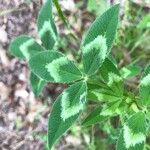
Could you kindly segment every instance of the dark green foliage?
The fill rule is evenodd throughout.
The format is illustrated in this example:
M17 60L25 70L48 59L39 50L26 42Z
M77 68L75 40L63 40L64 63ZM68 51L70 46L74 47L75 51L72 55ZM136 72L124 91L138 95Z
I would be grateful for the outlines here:
M83 128L85 126L89 126L93 125L97 123L99 123L106 120L108 118L102 115L100 115L101 111L102 111L102 107L100 106L99 106L91 112L82 123Z

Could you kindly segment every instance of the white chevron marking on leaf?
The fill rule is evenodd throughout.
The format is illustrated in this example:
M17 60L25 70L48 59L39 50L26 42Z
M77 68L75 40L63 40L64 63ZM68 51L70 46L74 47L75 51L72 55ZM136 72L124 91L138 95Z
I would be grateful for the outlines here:
M42 28L39 32L39 33L41 37L48 31L50 31L50 32L52 35L53 39L54 37L55 42L57 38L52 28L50 21L45 21Z
M83 61L86 73L91 74L95 73L96 70L97 72L97 70L102 64L105 58L106 58L107 52L106 38L102 36L97 36L94 40L84 46L83 47Z
M30 55L28 51L28 47L29 47L34 44L34 40L32 39L29 40L20 45L20 47L19 47L21 51L26 58L30 58Z
M60 66L64 65L68 63L67 59L65 57L61 57L59 58L52 61L52 62L45 66L45 67L53 78L54 78L55 81L60 81L62 77L63 76L60 76L59 72L60 68L59 70Z
M64 65L67 64L66 58L65 57L61 57L59 58L54 60L49 64L44 67L48 69L48 72L50 72L50 75L55 79L53 80L57 81L61 80L61 77L58 70L59 70L60 66L60 65Z
M85 46L83 47L84 53L88 53L91 49L96 48L97 49L101 49L102 54L101 52L102 55L101 58L105 58L106 54L106 53L103 52L107 51L106 38L100 35L101 36L98 36L91 42Z
M131 129L126 125L124 125L124 132L123 136L124 134L123 138L124 136L125 145L127 149L131 147L133 147L137 144L143 144L141 143L145 142L146 138L144 134L140 132L138 133L133 133Z
M62 108L61 117L64 121L70 117L75 115L81 111L84 107L86 96L86 92L85 92L81 95L80 96L80 102L73 106L70 106L69 95L67 92L64 92L62 96L62 98L61 102Z

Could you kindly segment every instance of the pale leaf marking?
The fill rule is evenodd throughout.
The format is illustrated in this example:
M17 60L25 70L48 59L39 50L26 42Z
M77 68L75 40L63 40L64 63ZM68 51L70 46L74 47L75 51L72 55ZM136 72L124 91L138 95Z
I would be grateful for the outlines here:
M125 145L127 149L131 147L133 147L137 144L143 144L141 143L145 142L146 138L144 134L140 132L138 133L133 133L131 129L126 125L124 125L124 131L123 138L124 136Z
M75 115L81 111L84 107L85 102L86 98L86 92L84 92L81 96L80 94L80 99L79 103L78 103L75 105L71 107L70 108L69 96L67 95L70 95L66 92L64 92L62 96L61 102L62 108L61 117L64 121L70 117Z
M19 47L24 56L29 59L30 57L30 53L28 52L28 48L34 44L34 40L32 39L29 40L20 45L20 47Z
M40 31L39 32L39 33L41 37L48 31L50 31L51 34L54 40L56 41L57 38L52 28L50 21L45 21Z

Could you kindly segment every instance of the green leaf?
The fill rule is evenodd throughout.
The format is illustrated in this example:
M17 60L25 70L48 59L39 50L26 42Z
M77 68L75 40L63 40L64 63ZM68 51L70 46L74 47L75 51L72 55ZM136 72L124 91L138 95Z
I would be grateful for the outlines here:
M101 16L96 19L87 32L82 42L83 57L83 61L84 71L86 74L91 75L95 73L99 68L102 64L110 50L111 47L114 39L117 27L118 21L119 5L115 5L108 10Z
M107 85L110 88L113 93L113 95L120 96L120 97L123 96L124 87L123 86L123 80L121 76L120 75L119 71L112 61L109 61L111 60L107 58L102 65L99 70L100 74L100 75L102 79Z
M46 83L46 81L38 77L33 73L31 71L30 77L30 81L33 93L36 95L34 96L39 96L39 95L44 87Z
M110 53L109 53L108 58L117 68L117 61L114 56Z
M53 4L54 3L56 8L58 12L58 14L61 19L66 26L67 26L67 19L64 15L64 14L61 9L61 5L60 7L58 0L53 0Z
M99 80L98 82L94 81L95 82L88 82L88 98L92 100L108 101L112 101L120 99L120 95L118 95L118 91L116 92L114 92L114 90L110 88L107 84L108 83L101 83Z
M85 46L93 41L95 41L93 40L99 36L102 36L106 38L106 42L108 51L109 52L115 37L118 21L119 9L119 4L112 6L111 8L107 10L104 14L98 17L93 23L85 35L83 41L82 40L82 45Z
M52 15L52 0L46 0L45 4L44 4L39 13L38 18L38 31L42 42L44 47L49 50L53 49L54 46L57 40L57 32L56 28Z
M83 46L82 50L83 52L83 56L82 61L83 59L84 72L89 75L91 75L95 73L99 68L102 64L105 58L106 58L107 50L106 41L105 37L101 36L97 36L94 40L84 46Z
M101 88L97 89L89 89L88 92L88 99L96 100L103 101L111 101L118 100L120 97L115 94L111 89L106 89Z
M144 149L144 145L146 138L146 121L145 114L142 112L137 112L137 113L131 116L125 124L120 134L117 144L117 150L142 150Z
M88 99L93 100L106 101L115 100L119 98L114 95L112 95L103 90L104 91L100 90L99 91L97 90L93 91L95 90L89 90L88 93Z
M99 77L97 80L92 80L92 83L89 79L88 82L88 98L92 100L109 101L111 100L112 101L120 99L122 97L123 97L124 88L123 84L123 80L120 76L119 70L116 67L107 57L104 62L102 66L100 67L99 72L101 76L99 81ZM95 76L94 78L96 78Z
M39 77L47 81L58 83L68 83L73 82L82 78L82 75L80 71L73 62L66 58L62 53L55 51L45 51L40 53L39 53L30 59L29 64L30 67L33 72L34 73Z
M120 73L122 77L126 79L126 78L130 78L140 74L141 70L142 69L138 66L130 64L131 65L124 66L126 67L121 68Z
M101 112L100 115L105 116L113 116L117 115L117 111L119 107L119 105L120 105L122 101L121 100L118 100L114 101L104 104Z
M40 52L44 51L45 49L37 43L34 39L30 37L25 35L20 35L22 36L18 36L15 40L14 39L11 43L9 48L11 53L12 54L17 57L28 60L33 56ZM38 96L40 93L46 82L43 80L37 77L35 74L31 73L30 78L32 88L33 92L36 95L34 96Z
M150 106L150 65L148 65L145 70L142 78L140 83L140 87L139 92L140 90L140 98L143 104L143 105L148 106Z
M101 122L106 120L107 118L107 117L100 115L102 108L103 107L99 106L91 112L85 119L82 123L82 126L90 126Z
M33 56L39 52L44 51L42 50L46 50L44 48L37 43L34 39L30 37L25 35L20 35L22 36L19 36L14 40L11 42L9 49L11 54L15 56L20 58L29 60L30 57Z
M124 88L123 81L121 77L116 74L110 72L109 74L108 72L108 80L109 80L107 84L112 90L115 94L121 97L123 96Z
M61 116L64 121L75 114L79 113L83 108L85 104L86 100L87 90L87 86L85 82L83 81L79 81L81 82L78 82L74 84L64 91L62 95L62 109Z
M109 73L113 73L119 76L120 76L119 70L117 68L113 62L108 58L107 57L102 65L99 70L101 71L99 71L102 79L107 83L109 80Z
M50 149L51 149L53 145L71 126L76 120L83 109L86 102L86 89L87 91L86 83L82 81L81 81L72 85L63 92L57 99L53 106L51 113L49 117L48 130L48 144Z

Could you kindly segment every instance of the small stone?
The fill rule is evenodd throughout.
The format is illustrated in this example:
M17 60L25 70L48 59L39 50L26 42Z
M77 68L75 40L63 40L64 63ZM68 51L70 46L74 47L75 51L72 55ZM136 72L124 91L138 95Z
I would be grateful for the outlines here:
M2 28L0 28L0 42L5 43L9 40L8 39L6 31Z
M15 97L20 97L24 99L27 99L29 95L29 94L26 90L22 89L18 89L15 93Z
M64 9L69 10L73 12L77 11L76 10L75 2L74 1L66 0L62 0L61 2L61 6L62 5Z
M75 137L75 136L70 135L66 137L66 142L69 144L76 145L74 146L81 145L81 139L79 137Z

